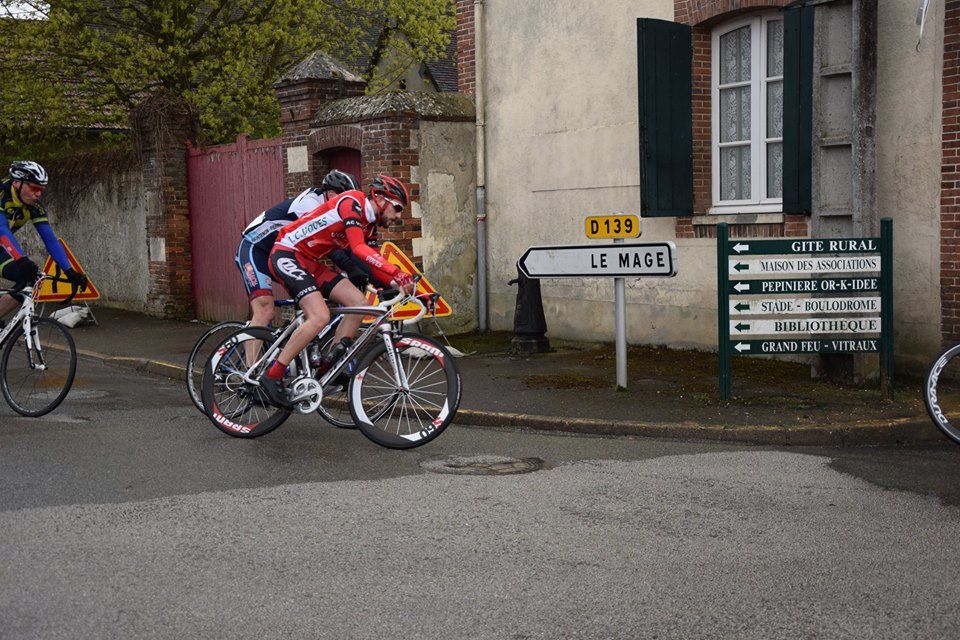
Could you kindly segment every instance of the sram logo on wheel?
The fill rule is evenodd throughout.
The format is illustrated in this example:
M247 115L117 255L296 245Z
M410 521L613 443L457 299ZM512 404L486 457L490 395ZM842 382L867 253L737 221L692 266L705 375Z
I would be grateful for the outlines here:
M432 345L412 338L403 338L398 344L398 346L409 346L421 349L433 355L437 358L442 361L444 356L443 352Z
M214 418L216 422L236 432L245 434L250 433L251 429L247 426L238 424L230 420L217 411L214 411Z

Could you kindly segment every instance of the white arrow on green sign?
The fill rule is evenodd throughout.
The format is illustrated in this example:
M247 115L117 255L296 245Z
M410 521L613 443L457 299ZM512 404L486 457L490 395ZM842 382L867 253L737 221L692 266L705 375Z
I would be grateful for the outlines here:
M731 253L738 255L772 255L795 254L821 254L880 253L879 238L836 238L834 239L760 240L740 240L728 242Z
M820 339L798 340L731 340L730 346L733 353L740 355L786 354L823 354L846 353L864 353L879 352L880 340L875 338L865 339Z

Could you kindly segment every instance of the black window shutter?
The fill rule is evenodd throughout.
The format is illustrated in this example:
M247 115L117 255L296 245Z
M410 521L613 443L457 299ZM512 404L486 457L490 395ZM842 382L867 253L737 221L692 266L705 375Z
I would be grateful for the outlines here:
M814 34L814 7L797 7L787 8L784 13L784 81L783 138L783 212L788 213L811 213L812 173L811 169L812 121L813 44Z
M640 150L641 214L645 217L692 216L693 208L691 68L692 62L692 39L690 26L662 20L642 18L637 20L638 42L638 67Z

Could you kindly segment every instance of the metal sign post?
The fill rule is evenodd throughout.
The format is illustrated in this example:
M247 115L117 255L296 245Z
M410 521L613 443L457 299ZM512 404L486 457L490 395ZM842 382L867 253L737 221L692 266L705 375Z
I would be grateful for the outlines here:
M625 282L624 277L614 277L615 299L615 333L616 373L616 383L618 389L627 389L626 336ZM615 239L614 244L622 244L624 239Z

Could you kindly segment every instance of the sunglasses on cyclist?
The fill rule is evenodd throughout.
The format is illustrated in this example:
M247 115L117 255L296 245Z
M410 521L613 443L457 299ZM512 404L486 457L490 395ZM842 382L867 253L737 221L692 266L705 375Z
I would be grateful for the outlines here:
M395 200L389 198L385 198L388 203L392 205L395 209L397 213L401 213L404 209L403 204Z

